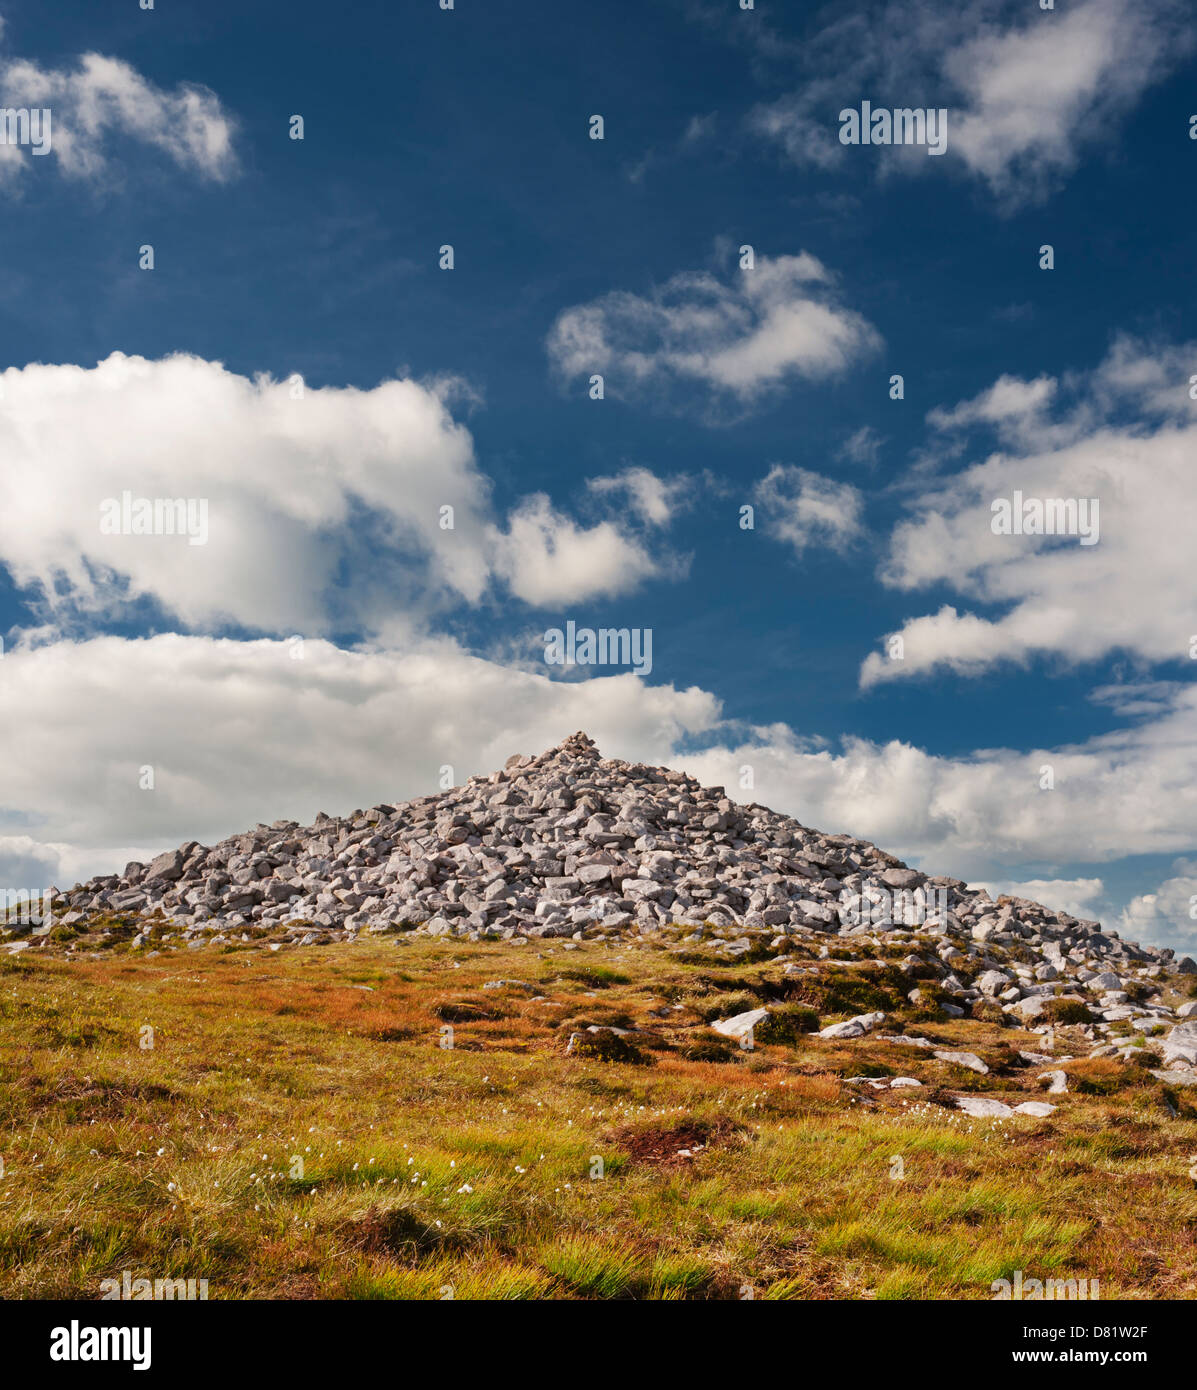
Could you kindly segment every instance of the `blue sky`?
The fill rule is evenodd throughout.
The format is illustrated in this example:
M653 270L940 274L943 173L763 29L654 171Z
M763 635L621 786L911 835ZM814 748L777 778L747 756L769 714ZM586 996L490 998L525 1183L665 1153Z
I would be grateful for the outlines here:
M0 3L0 104L52 110L52 153L0 149L7 264L0 300L3 343L0 622L11 760L0 830L0 866L10 878L71 877L183 839L434 790L447 764L457 781L586 726L607 754L679 763L818 826L867 836L929 868L1028 892L1154 941L1193 942L1188 898L1197 891L1197 718L1189 645L1197 620L1189 556L1195 531L1192 269L1194 54L1183 9L1167 0L817 6L717 3L362 4L340 21L313 3L97 7ZM653 629L652 674L545 667L543 633L566 623ZM1101 539L993 536L989 504L1018 487L1029 495L1101 499ZM211 539L99 534L98 503L122 492L207 500ZM840 145L839 112L872 106L946 109L948 152ZM906 643L901 664L874 658L896 632ZM457 508L452 533L436 525L442 503Z

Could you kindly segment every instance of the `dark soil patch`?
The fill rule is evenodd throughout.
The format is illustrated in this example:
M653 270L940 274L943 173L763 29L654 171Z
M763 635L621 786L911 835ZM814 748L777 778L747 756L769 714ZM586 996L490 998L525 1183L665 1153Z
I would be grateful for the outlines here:
M451 1023L463 1023L495 1020L503 1016L502 1012L498 1009L467 1000L451 1000L434 1005L431 1011L441 1021Z
M168 1086L144 1082L88 1081L78 1078L64 1078L51 1087L36 1078L27 1083L33 1092L29 1100L34 1107L59 1109L71 1123L122 1117L133 1105L162 1101L174 1103L182 1098Z
M344 1223L340 1229L354 1248L366 1253L398 1257L409 1257L430 1252L441 1247L446 1243L437 1227L406 1208L390 1209L372 1208L358 1219Z
M692 1155L703 1152L738 1135L744 1128L733 1120L712 1121L694 1120L670 1127L625 1126L612 1135L615 1141L633 1161L653 1166L684 1166L692 1160L678 1152L685 1149Z

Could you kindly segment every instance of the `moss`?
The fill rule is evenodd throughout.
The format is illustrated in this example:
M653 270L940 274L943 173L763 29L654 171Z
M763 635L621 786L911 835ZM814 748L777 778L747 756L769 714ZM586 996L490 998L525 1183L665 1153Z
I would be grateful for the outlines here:
M481 1005L471 1000L450 1000L434 1005L430 1011L443 1022L454 1023L462 1023L491 1020L501 1017L500 1011L493 1007Z
M759 1007L759 998L754 994L738 991L711 998L688 999L687 1004L696 1011L705 1023L711 1023L717 1020L732 1017Z
M1042 1017L1047 1021L1064 1025L1075 1024L1087 1024L1094 1021L1094 1015L1082 1001L1065 999L1051 999L1045 1006Z
M652 1059L627 1038L611 1031L604 1031L596 1033L582 1032L574 1035L572 1055L580 1058L632 1065L651 1065Z
M755 1040L762 1043L792 1043L797 1041L801 1035L816 1032L819 1026L819 1015L812 1009L799 1003L785 1003L770 1007L769 1016L754 1029Z
M689 1061L712 1062L726 1062L733 1059L738 1049L727 1040L716 1034L701 1036L684 1044L680 1050L680 1055Z
M606 966L596 964L587 966L560 968L547 974L543 977L547 982L555 979L570 980L582 983L592 989L604 989L614 985L630 984L630 977Z
M906 980L896 969L887 966L884 970L867 972L835 968L814 977L808 976L794 982L794 995L801 1002L805 1002L823 1014L853 1015L875 1011L891 1012L901 1006Z

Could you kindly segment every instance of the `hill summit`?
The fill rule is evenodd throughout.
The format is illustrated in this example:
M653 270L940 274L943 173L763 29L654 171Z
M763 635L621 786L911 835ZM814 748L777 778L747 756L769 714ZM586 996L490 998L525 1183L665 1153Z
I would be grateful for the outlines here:
M736 804L721 787L705 787L684 772L602 757L593 740L580 731L539 756L513 755L503 768L438 794L335 818L321 813L310 827L282 820L208 846L193 842L70 890L54 921L83 924L95 914L136 914L159 922L154 940L197 944L262 934L310 945L371 933L404 932L468 940L492 939L669 937L677 950L701 948L727 958L784 950L796 938L867 954L879 939L926 941L940 1006L947 1015L963 1015L988 1002L1028 1023L1049 1014L1054 1000L1096 1003L1103 1022L1165 1023L1172 1011L1152 1001L1157 977L1197 971L1191 959L1121 940L1117 933L1024 899L991 896L952 877L927 875L862 839L820 832L758 804Z

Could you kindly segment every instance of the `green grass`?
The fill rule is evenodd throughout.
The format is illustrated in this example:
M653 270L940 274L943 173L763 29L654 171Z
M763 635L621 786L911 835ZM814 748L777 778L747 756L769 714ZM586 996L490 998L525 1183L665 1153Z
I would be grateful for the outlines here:
M950 1106L953 1095L978 1089L1013 1102L1039 1096L1035 1071L1011 1064L1013 1050L1042 1040L976 1019L916 1023L919 1031L991 1062L986 1078L876 1038L833 1043L810 1032L811 1023L876 1005L890 1010L889 1031L914 1019L884 968L823 962L817 976L782 977L779 962L691 963L657 943L449 944L401 936L314 949L166 950L153 959L120 943L97 958L64 960L65 941L0 962L0 1296L96 1298L106 1276L208 1278L210 1298L989 1298L992 1279L1064 1271L1100 1281L1103 1297L1194 1297L1197 1185L1189 1175L1197 1145L1191 1092L1166 1091L1144 1069L1102 1059L1067 1063L1070 1090L1049 1120L973 1121ZM564 1054L569 1031L583 1013L597 1024L617 1017L641 1030L635 1047L651 1065ZM777 1011L751 1054L715 1041L709 1021L766 1002ZM891 1093L843 1077L917 1075L925 1087ZM526 981L546 997L481 987L497 978ZM1059 1052L1083 1050L1060 1028ZM452 1018L453 1048L440 1045Z

